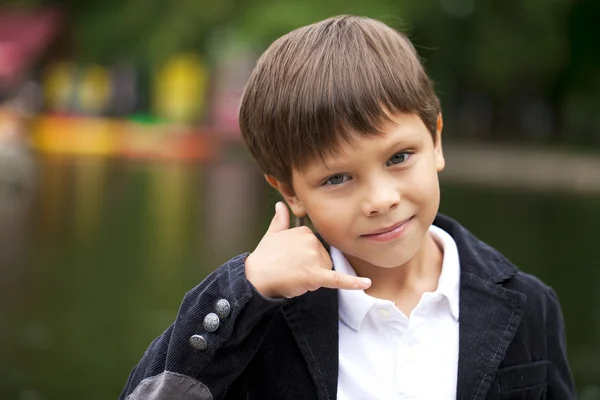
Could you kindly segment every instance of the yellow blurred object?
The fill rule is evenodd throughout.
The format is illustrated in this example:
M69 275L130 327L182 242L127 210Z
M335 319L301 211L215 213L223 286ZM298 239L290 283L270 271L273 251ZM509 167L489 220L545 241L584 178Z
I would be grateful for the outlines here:
M45 73L43 83L46 103L49 109L57 111L67 110L73 94L74 86L73 88L72 76L74 68L74 64L69 62L56 62L49 66Z
M41 116L33 124L32 144L38 150L49 153L96 155L114 155L118 153L122 127L122 122L114 120L99 118L83 118L52 116Z
M79 106L84 112L92 114L99 114L105 111L108 107L111 93L110 74L106 68L94 65L87 68L84 72L83 78L78 89L78 94Z
M81 111L87 114L97 115L103 113L108 108L111 94L111 79L110 72L104 67L97 65L93 65L84 68L68 62L58 62L49 66L44 76L44 89L46 104L50 110L62 112L75 111Z
M170 59L159 71L155 77L154 95L153 93L155 113L160 117L173 122L184 123L192 122L201 116L204 106L207 81L207 70L201 59L196 54L181 54Z

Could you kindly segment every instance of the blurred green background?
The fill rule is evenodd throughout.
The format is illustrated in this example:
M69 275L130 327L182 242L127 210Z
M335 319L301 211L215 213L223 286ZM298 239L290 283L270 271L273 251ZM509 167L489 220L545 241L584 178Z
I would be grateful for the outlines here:
M409 34L436 84L444 109L447 168L442 175L442 211L457 219L524 270L539 276L559 293L566 321L569 357L581 400L600 399L600 266L596 252L600 236L600 29L600 3L595 0L426 0L418 1L258 0L182 1L138 0L0 1L0 308L0 399L37 400L64 399L115 400L150 341L173 321L183 295L229 257L254 248L268 224L277 196L268 189L240 141L236 118L241 90L256 58L279 34L342 12L375 17Z

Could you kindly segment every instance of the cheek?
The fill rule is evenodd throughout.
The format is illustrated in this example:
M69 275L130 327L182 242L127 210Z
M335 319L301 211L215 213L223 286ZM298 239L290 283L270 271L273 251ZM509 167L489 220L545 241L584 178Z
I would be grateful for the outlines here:
M352 221L351 208L345 201L328 198L314 198L309 202L305 204L306 210L315 228L326 240L332 237L341 237L340 232L348 232L349 224Z
M405 197L417 203L430 203L433 205L439 204L439 181L437 172L433 163L421 164L418 169L412 174L410 180L406 186L410 188L405 194Z

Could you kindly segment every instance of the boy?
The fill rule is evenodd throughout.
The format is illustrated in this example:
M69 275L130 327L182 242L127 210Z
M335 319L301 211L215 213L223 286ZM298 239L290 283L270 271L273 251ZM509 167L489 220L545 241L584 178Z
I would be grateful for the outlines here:
M343 15L293 31L273 43L260 59L245 89L239 121L247 145L269 183L283 196L296 218L310 218L318 237L305 226L290 229L288 207L278 202L272 223L254 252L230 259L185 296L175 323L153 342L131 375L120 399L526 399L571 399L576 397L566 357L563 321L556 294L536 278L520 272L498 252L481 242L452 219L437 214L440 196L438 173L445 166L441 143L442 121L439 101L409 39L376 20Z

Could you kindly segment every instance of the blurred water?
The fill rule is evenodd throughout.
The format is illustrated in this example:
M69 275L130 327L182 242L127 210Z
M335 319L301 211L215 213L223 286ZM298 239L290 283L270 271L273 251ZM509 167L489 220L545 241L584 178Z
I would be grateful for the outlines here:
M9 223L26 228L11 237L11 247L24 249L1 265L0 322L0 399L38 400L45 399L116 399L132 367L139 360L150 341L172 322L184 293L230 256L253 248L269 221L276 197L269 191L254 168L238 157L212 165L119 161L103 159L46 157L37 159L40 173L36 191L22 192L25 208ZM479 236L502 251L525 271L535 273L555 288L562 301L567 324L570 358L582 399L600 399L600 292L596 289L600 278L596 253L600 232L600 199L461 187L443 184L442 211L458 219Z

